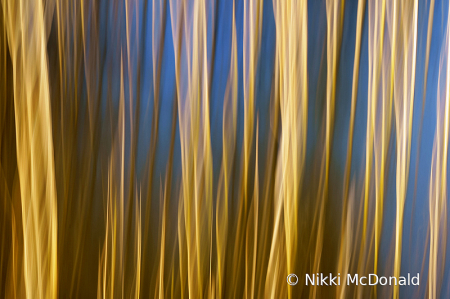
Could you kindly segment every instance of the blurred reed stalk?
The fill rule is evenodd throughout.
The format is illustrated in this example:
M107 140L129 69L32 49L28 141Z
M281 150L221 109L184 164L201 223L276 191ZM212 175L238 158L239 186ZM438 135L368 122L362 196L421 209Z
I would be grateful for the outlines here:
M313 1L254 0L232 1L144 0L124 1L0 0L0 203L1 207L0 298L246 298L401 297L403 291L397 286L386 288L343 285L347 273L386 273L401 276L407 198L413 135L413 120L418 58L419 0L357 1L356 29L345 26L350 1L323 1L325 29L323 79L317 86L326 90L323 97L311 93L311 51L315 51L309 37L315 33L309 12ZM450 26L448 22L439 70L436 123L429 186L429 236L422 260L427 260L427 286L418 288L430 298L442 297L447 235L447 173L450 118ZM333 147L336 130L339 79L345 28L355 35L345 166L338 179L333 177ZM355 132L363 50L365 39L368 44L368 75L364 141L354 139ZM395 162L395 214L392 244L383 241L390 164ZM303 285L305 273L313 274L332 270L341 274L341 286L328 290ZM269 114L260 109L262 60L272 68ZM273 63L262 55L265 41L264 22L273 19L275 32ZM428 20L424 75L427 79L435 4L432 0L426 13ZM362 170L354 170L356 150L364 151ZM169 130L163 131L162 107L169 106ZM332 231L338 233L338 244L331 250L325 247ZM296 273L300 280L296 287L286 285L286 275ZM381 265L383 247L392 250L386 259L393 264ZM310 111L313 103L322 104L318 119ZM427 82L425 78L420 127L423 123ZM212 107L219 102L222 118L217 118ZM416 189L419 155L417 151L414 185ZM310 133L318 123L318 137L310 138ZM224 80L224 96L215 90ZM336 194L333 184L342 184L342 193ZM221 149L214 152L214 142L221 142ZM168 131L168 147L163 145ZM311 141L313 152L307 150Z
M442 50L439 68L438 95L436 108L437 112L436 127L434 139L429 190L429 243L428 286L427 284L429 298L436 298L440 296L440 291L443 281L445 263L441 263L446 259L447 223L447 168L449 139L450 111L450 25L448 22L445 34L444 44ZM450 7L447 15L450 16Z

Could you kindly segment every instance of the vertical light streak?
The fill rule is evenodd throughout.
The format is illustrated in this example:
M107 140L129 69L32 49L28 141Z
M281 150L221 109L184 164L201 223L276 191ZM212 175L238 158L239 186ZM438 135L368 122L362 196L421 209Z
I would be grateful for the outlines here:
M444 271L447 230L447 175L448 153L448 145L450 121L450 40L449 36L450 24L447 24L446 32L445 43L442 49L441 56L438 85L437 112L436 128L434 141L430 180L429 195L430 237L428 276L428 294L429 298L440 298L440 287L442 282ZM447 15L450 16L450 7ZM445 70L445 78L443 75Z
M326 99L325 126L325 139L320 169L320 173L318 195L318 202L316 206L316 214L314 226L317 230L317 235L315 245L314 259L312 268L312 272L316 273L320 272L320 268L322 257L323 243L325 231L325 211L328 199L329 178L329 174L331 159L331 152L333 144L334 124L335 115L336 83L340 54L343 24L343 19L345 4L345 0L338 1L328 0L326 2L327 34L326 42L327 64ZM310 297L317 297L317 286L311 287Z
M212 156L210 138L209 101L208 86L207 35L206 2L197 0L193 5L193 11L191 17L192 23L187 24L185 16L184 30L189 33L186 37L187 55L187 97L180 96L178 105L179 109L179 120L182 161L182 197L184 209L184 217L187 246L187 268L188 289L190 297L203 297L206 290L211 287L208 270L211 261L212 201ZM184 14L188 13L184 10Z
M158 294L158 298L160 299L164 298L164 289L165 291L164 282L165 259L166 247L166 240L167 214L167 200L166 193L162 192L160 201L161 209L160 214L162 214L162 220L160 240L159 264L158 269L158 291L157 289ZM162 191L163 187L160 187L161 192ZM164 184L167 185L167 180Z
M350 119L343 184L343 202L334 202L330 169L334 162L333 144L335 113L340 103L335 90L341 87L338 76L341 58L345 0L325 0L326 22L326 86L322 137L310 158L306 152L308 124L308 41L314 29L309 28L308 0L273 0L276 37L274 44L263 45L263 0L233 1L231 21L223 21L222 3L206 0L152 0L151 37L151 82L145 82L145 43L147 22L140 22L140 1L48 1L0 0L0 87L0 145L0 189L3 205L0 252L0 278L6 297L31 298L77 297L95 292L84 287L96 284L96 298L160 298L289 297L301 296L320 297L333 294L337 297L377 295L377 288L340 287L330 292L315 286L307 289L299 283L295 288L283 283L287 273L317 273L330 266L340 273L392 271L395 277L401 274L403 226L408 184L416 72L419 23L419 0L368 1L368 69L366 138L360 150L364 151L364 177L353 182L351 172L354 156L357 99L364 34L365 0L358 1ZM447 172L450 119L449 24L441 61L437 118L429 191L430 235L427 294L431 299L441 296L447 236ZM391 132L396 132L396 204L393 264L380 264L385 240L383 211L388 198ZM161 190L153 190L159 169L160 111L165 104L163 88L174 86L169 156ZM149 151L145 174L138 173L138 145L141 108L141 85L153 83L149 97L153 101ZM258 117L258 82L264 82L261 70L267 70L265 47L275 47L270 117L262 122ZM341 242L334 256L324 249L328 226L338 221ZM221 77L227 79L221 120L211 119L211 104L221 100L215 92ZM222 120L222 151L216 155L223 160L213 166L213 126ZM175 64L175 78L169 77L171 46L166 47L166 19L169 8ZM425 77L428 69L433 23L434 0L430 2L425 60ZM313 185L304 187L306 159L318 158L320 174L307 180ZM342 218L328 218L330 204L342 204ZM157 204L154 195L159 194L160 219L152 221L150 207ZM216 51L224 32L231 35L229 49ZM238 89L243 88L243 123L238 118ZM230 54L230 66L224 72L217 60ZM12 169L3 160L12 153L17 158ZM243 132L241 157L236 156L239 132ZM146 193L143 212L141 205L141 179ZM270 124L269 134L260 139L264 124ZM178 145L181 150L181 165L175 165ZM9 84L13 87L14 103L9 103ZM392 288L394 298L400 297L398 286ZM7 125L15 125L15 131L5 133ZM149 6L143 1L143 20ZM424 87L422 106L423 115L426 91ZM179 166L182 177L175 177ZM4 116L14 110L14 117ZM319 75L319 86L325 82Z
M280 97L279 101L281 116L281 128L280 145L276 167L274 200L275 204L274 225L266 285L266 293L273 296L284 297L286 290L276 282L287 273L294 273L296 263L298 240L298 214L306 146L308 95L307 52L308 47L307 38L307 1L278 1L274 0L273 4L276 27L276 71L279 76L279 82L275 82L280 89ZM289 299L292 295L292 291L289 287L288 292Z
M251 199L248 189L251 183L249 176L249 171L251 168L251 161L253 149L253 137L254 129L255 101L257 70L258 60L260 51L261 35L263 12L263 0L243 0L243 30L242 51L243 77L242 81L244 97L243 102L244 109L243 132L243 154L240 167L241 171L240 178L239 195L239 202L236 214L235 238L233 246L233 262L232 271L239 274L233 277L231 286L233 296L237 296L241 290L241 281L245 279L245 267L251 267L250 261L245 260L245 246L246 229L248 218L248 206Z
M53 17L53 1L48 1L45 8L41 1L32 2L24 1L10 1L2 0L2 4L8 38L9 50L13 66L14 98L16 134L17 160L20 185L20 193L22 214L24 273L24 281L27 298L56 298L58 290L57 247L57 213L52 126L50 108L50 93L46 46L50 29L47 21Z
M233 1L232 17L230 66L223 107L223 130L222 134L223 152L221 171L218 188L218 193L216 207L216 224L217 268L216 280L217 288L216 295L218 299L222 298L224 293L225 271L226 266L225 261L227 250L228 235L230 230L229 225L229 208L231 196L232 174L233 159L235 155L237 118L237 94L238 82L236 20L235 15L235 4Z
M397 201L396 212L395 247L394 276L399 277L400 273L402 246L402 236L403 228L404 208L408 183L410 159L412 123L414 103L417 41L417 29L418 1L415 0L413 5L408 1L402 2L400 7L402 19L401 26L403 41L402 45L403 55L403 60L399 62L403 69L398 73L403 75L402 82L398 82L394 88L394 94L395 115L397 138L396 192ZM393 298L399 298L399 286L394 286Z
M183 31L185 23L185 2L180 0L170 0L170 16L172 31L172 38L174 47L175 69L176 101L178 120L179 118L180 136L180 143L183 145L185 133L182 132L182 116L186 113L180 108L183 104L181 100L183 96L182 93L181 68ZM186 297L186 279L188 282L188 295L191 291L188 277L190 272L189 263L189 256L190 252L187 243L187 235L190 230L190 220L185 218L184 196L190 192L183 187L178 197L177 227L179 270L180 293L182 299ZM182 187L186 180L185 178L186 172L182 167ZM185 158L183 147L182 147L181 152L182 166Z
M259 182L258 151L259 134L258 132L259 126L259 122L257 118L256 133L256 146L255 169L255 176L254 191L252 201L251 200L246 230L245 253L245 257L246 261L245 266L245 275L244 298L255 298L255 288L256 266L256 262L258 238L258 224L259 202Z
M384 40L384 33L386 9L386 1L369 3L369 78L367 112L366 149L365 183L364 186L364 207L363 230L360 251L359 264L358 268L360 271L364 270L362 259L369 257L363 252L367 248L367 244L371 243L371 238L367 239L368 235L368 225L369 217L368 213L369 205L370 190L374 153L374 141L377 103L379 95L379 89L382 55ZM379 234L381 227L382 196L376 197L375 238L374 271L376 274L377 268ZM385 128L382 128L381 136L385 137ZM378 189L376 194L381 195L379 191ZM385 176L381 172L380 176ZM383 109L382 116L385 110Z
M244 139L243 174L242 187L244 206L244 211L247 211L247 200L248 192L247 188L248 184L248 175L250 164L250 157L253 140L255 105L255 81L257 64L259 55L262 21L262 9L263 1L259 0L244 0L244 21L243 44L243 74L244 96Z
M348 205L349 193L349 185L352 161L353 145L353 140L357 98L358 90L359 74L361 50L362 31L365 13L366 1L364 0L358 0L357 22L355 48L352 84L351 108L350 115L349 131L347 145L347 152L344 179L343 208L342 213L341 234L338 267L338 273L342 273L344 278L349 271L352 242L352 237L349 232L352 228L349 224L352 214L352 207ZM336 295L342 298L345 297L346 284L339 286Z

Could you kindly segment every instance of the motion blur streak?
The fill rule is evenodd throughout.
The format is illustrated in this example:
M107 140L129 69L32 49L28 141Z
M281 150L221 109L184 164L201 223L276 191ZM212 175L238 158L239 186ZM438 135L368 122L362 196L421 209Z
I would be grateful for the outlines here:
M439 72L437 113L436 130L434 140L430 180L429 193L430 233L429 272L428 284L429 282L428 297L435 298L439 296L439 292L445 267L440 261L445 261L445 254L447 234L447 168L449 139L450 95L450 40L449 36L450 24L447 23L445 38L445 44L442 49ZM450 16L450 6L448 13Z
M450 267L447 262L448 217L447 200L450 115L450 6L447 0L112 0L0 0L0 298L430 298L449 298ZM347 274L394 276L421 275L419 286L346 285ZM340 275L340 286L305 285L305 274ZM285 283L290 273L299 277L296 286Z
M298 241L297 233L299 202L306 148L308 95L307 72L307 1L273 1L277 36L276 43L276 71L278 76L275 83L279 92L275 99L279 103L282 128L275 176L274 205L275 203L274 227L268 272L268 278L266 286L266 294L276 297L286 297L286 290L279 287L277 277L282 277L284 273L294 273L298 251L297 245ZM290 297L293 289L288 288ZM282 293L277 293L278 289Z
M21 258L23 262L22 267L13 267L12 275L17 283L9 286L10 290L6 290L6 297L49 298L55 298L58 291L58 282L57 259L58 255L57 244L58 223L55 178L53 141L50 108L50 96L46 44L50 30L49 25L53 16L54 2L48 1L44 4L40 1L28 3L28 1L1 1L4 13L4 25L6 29L10 56L13 66L15 129L15 139L17 151L17 167L20 189L20 204L21 211L14 211L16 219L14 223L21 232L23 243L20 249L23 253ZM24 289L19 288L22 278ZM7 244L2 241L2 248ZM19 254L18 248L14 248Z

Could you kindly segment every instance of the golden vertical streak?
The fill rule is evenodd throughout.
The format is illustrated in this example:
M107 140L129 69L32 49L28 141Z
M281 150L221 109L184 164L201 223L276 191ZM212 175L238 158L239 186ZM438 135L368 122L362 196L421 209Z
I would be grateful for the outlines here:
M256 70L259 53L262 18L262 0L244 0L244 21L243 44L243 73L244 95L244 150L243 173L243 184L242 188L244 204L244 211L247 211L247 201L248 191L247 189L251 150L253 140L254 122L255 96L255 82Z
M81 30L80 37L81 41L80 48L75 50L80 53L80 68L84 70L83 74L86 80L86 84L81 84L86 90L86 96L87 104L84 111L86 115L86 122L88 133L85 142L90 145L87 148L89 154L83 156L81 164L85 171L88 171L89 167L97 153L96 149L97 139L96 128L100 109L99 90L98 82L102 77L99 73L99 56L97 20L98 15L95 12L95 3L87 3L85 8L85 1L80 1L79 5L80 15L81 19L76 21L81 23ZM70 293L74 296L78 296L83 264L83 258L86 241L85 235L88 230L87 222L81 219L90 219L92 214L92 190L94 190L95 175L88 175L84 176L79 201L79 214L75 221L76 228L75 245L75 260L71 280ZM68 211L65 207L63 217L67 216ZM95 173L96 163L94 165L92 172ZM69 154L66 158L68 160L72 158ZM77 139L76 136L71 138ZM97 82L97 77L100 77ZM63 200L68 200L64 197Z
M397 150L396 195L397 197L396 214L394 276L399 277L400 273L402 244L403 219L409 173L411 142L412 123L414 103L415 77L416 69L417 27L418 1L416 0L413 6L407 1L402 3L402 18L404 18L401 29L403 33L403 83L402 95L399 89L394 101L395 106L397 141ZM399 298L399 287L394 285L394 298ZM408 12L412 12L412 20L409 19Z
M263 11L262 9L263 1L259 0L243 0L243 29L242 52L243 77L242 81L244 97L243 102L244 109L243 134L243 150L240 167L241 171L240 177L239 196L239 204L237 209L237 213L235 229L235 234L232 272L239 273L232 278L231 290L233 291L232 296L237 296L241 290L239 285L241 280L245 280L245 269L250 261L244 259L246 250L245 235L248 218L248 205L250 200L250 196L248 188L251 183L249 176L249 171L251 168L251 162L253 147L253 139L255 116L255 93L256 73L258 62L260 48ZM241 269L244 269L243 276Z
M149 240L150 224L152 199L152 187L154 175L154 170L159 132L160 102L160 90L162 63L164 49L166 29L166 0L163 1L159 0L158 1L152 0L152 11L151 22L152 26L151 39L152 43L151 50L152 63L153 103L150 146L148 154L148 171L147 190L144 227L146 232L143 244L143 260L147 261L150 248L151 240ZM144 7L144 13L147 14L148 4L149 0L145 0ZM147 24L144 22L142 33L144 37L147 30ZM148 262L144 262L142 272L146 273ZM137 142L138 134L136 133L133 146L137 149ZM137 98L136 111L140 108L140 98ZM139 120L139 112L136 115L136 128L138 128ZM153 281L148 286L149 291L155 288ZM151 269L150 271L153 276L155 269ZM155 6L157 1L160 7ZM141 92L138 88L137 92ZM144 46L147 43L143 42Z
M137 197L136 195L135 210L134 217L135 221L134 230L135 237L134 242L134 248L136 256L134 262L134 269L135 276L134 278L130 296L131 298L133 297L136 299L140 298L141 281L142 257L142 224L141 226L142 220L141 213L142 209L141 200L141 191Z
M245 298L255 298L255 290L256 264L258 237L258 224L259 202L259 168L258 164L259 152L259 131L259 120L257 117L256 134L256 145L255 168L255 178L253 198L251 204L248 219L246 231L246 258L249 262L246 266L245 293L244 294Z
M7 184L6 177L7 176L4 163L0 154L0 192L1 196L0 203L2 205L3 211L1 218L0 261L0 296L5 296L6 292L5 287L7 277L4 273L5 264L8 262L7 258L8 254L12 249L12 244L5 245L8 234L7 222L9 224L7 220L9 214L8 213L11 209L10 204L11 200L10 192ZM7 79L7 44L2 5L0 3L0 90L1 88L0 97L0 148L4 148L4 141L6 133L4 129L3 129L6 125L7 101L7 90L8 86Z
M359 75L361 48L361 44L363 24L365 14L366 0L359 0L358 3L356 36L354 62L353 67L352 90L351 105L349 129L347 145L347 150L346 163L344 177L344 183L343 204L341 230L340 244L338 266L338 273L342 273L344 278L349 270L352 245L351 241L353 238L349 232L352 228L349 224L352 208L348 206L349 190L349 185L352 161L354 128L358 90ZM346 293L346 283L337 288L337 297L344 298Z
M47 1L45 9L41 1L32 2L24 1L10 1L2 0L2 4L4 17L13 69L15 120L18 173L19 173L23 236L24 280L27 298L56 298L58 290L57 247L57 214L52 125L51 121L49 79L46 46L50 30L48 21L53 15L53 1Z
M282 200L280 200L281 187L280 184L282 181L282 176L279 175L280 179L275 182L274 198L275 197L279 199L274 201L274 226L270 244L269 259L266 277L265 295L272 299L276 296L286 296L286 294L280 294L283 289L278 290L277 277L282 276L279 263L285 262L280 251L283 250L285 241L282 237L283 230L281 217L282 209ZM283 2L273 1L274 13L276 28L276 54L275 58L276 62L276 71L280 78L279 82L274 83L280 88L280 111L284 111L281 107L281 99L284 94L284 88L287 81L284 80L285 74L285 67L289 64L284 62L286 55L285 35L288 33L285 23L288 21L284 14L285 10L284 3L286 7L290 2ZM278 158L276 168L276 174L280 173L283 165Z
M303 175L306 147L308 95L307 54L308 47L307 38L307 1L279 1L273 0L276 29L276 72L279 76L280 99L281 127L280 146L276 168L274 202L275 202L274 225L266 282L266 292L272 296L285 296L292 297L292 289L279 286L278 281L288 273L294 273L297 261L298 231L298 215L301 185L303 180Z
M167 215L167 202L168 200L165 193L162 192L163 188L160 186L161 193L162 191L160 202L161 207L162 207L160 211L162 215L162 221L160 237L160 251L159 255L158 276L158 298L160 299L164 298L164 271L165 265L166 237ZM167 179L164 184L167 185Z
M216 207L216 226L217 266L216 281L217 289L215 294L219 299L224 296L225 268L225 260L227 249L228 235L230 230L229 225L229 202L231 198L232 172L233 159L235 154L237 119L237 87L238 82L237 49L237 40L235 10L235 4L233 0L232 16L230 65L223 107L223 119L222 123L223 127L222 135L223 153L221 171L219 180L218 193Z
M127 1L0 0L0 95L0 188L2 213L0 233L0 298L44 298L94 296L101 298L179 297L184 298L270 298L317 297L380 296L376 288L348 287L343 284L335 290L301 286L305 274L337 269L342 281L348 273L392 272L393 277L401 275L402 246L410 161L415 84L419 37L419 0L358 1L350 115L346 157L338 157L333 151L334 125L340 103L337 94L339 83L339 65L350 56L340 55L344 24L345 0L325 0L326 20L308 20L308 0L273 0L276 41L268 41L262 30L264 0L233 1L232 17L220 12L224 5L215 0L152 0L151 37L148 42L138 9L147 2ZM429 188L429 256L425 248L424 260L428 259L428 298L443 296L447 234L447 173L450 120L450 24L440 56L437 115ZM316 128L316 119L308 120L308 49L308 40L315 31L307 26L326 25L326 40L321 63L326 63L326 79L319 73L317 86L326 88L323 103L316 97L323 116L318 127L322 133L312 155L306 156L308 121ZM357 103L366 4L368 8L368 70L366 136L362 142L364 175L359 179L351 179L356 150ZM149 96L153 103L148 161L141 178L137 157L140 119L141 73L152 75ZM164 181L159 190L151 190L159 173L160 132L160 111L172 86L175 90L170 145ZM387 219L383 212L387 203L391 161L396 161L396 219ZM266 75L272 75L272 91L269 113L258 113L260 85L266 83ZM429 70L435 0L430 0L424 76ZM337 224L340 241L334 254L324 247L329 236L328 226ZM172 80L171 47L165 41L166 16L170 16L176 75ZM343 198L332 193L335 175L343 175ZM221 102L222 80L227 77L222 118L212 117ZM154 195L158 193L160 218L153 222L151 210ZM301 280L295 288L284 283L288 273L296 273ZM238 120L238 88L243 89L243 123ZM396 298L402 295L396 286L382 291ZM222 150L212 153L215 138L222 138ZM330 215L331 208L342 204L342 215ZM242 155L238 158L235 150L242 132ZM230 56L230 65L224 69L220 56ZM344 172L332 164L346 158ZM146 70L145 55L151 55L152 69ZM383 233L392 228L391 248ZM142 43L152 43L151 53L141 49ZM426 90L426 77L421 108L423 119ZM214 137L216 125L222 120L222 131ZM146 201L142 212L141 179ZM386 220L395 221L395 228L384 227ZM263 74L270 66L274 57L273 74ZM318 158L318 173L305 168L317 167L313 158ZM107 88L102 88L103 76L107 75ZM386 262L381 253L390 248ZM261 123L258 114L270 116ZM4 161L13 155L12 167ZM267 136L258 136L270 126ZM176 166L179 146L181 162ZM417 190L418 150L415 185Z
M396 58L397 28L397 1L393 0L393 21L392 32L387 32L392 36L390 71L388 85L386 86L386 76L383 66L389 67L387 62L389 58L382 54L380 63L382 68L381 101L381 108L380 117L376 111L374 111L375 115L374 137L375 165L375 226L374 235L375 239L374 256L374 271L378 274L378 265L383 219L383 213L385 192L386 170L387 151L389 146L389 142L391 129L391 117L394 82L394 74ZM390 94L386 95L388 86ZM373 88L380 88L378 85ZM381 117L381 127L379 123ZM378 103L373 106L378 106ZM391 7L389 6L386 11ZM385 12L387 15L389 12Z
M179 119L182 160L182 198L184 207L184 218L187 244L188 284L189 297L203 297L207 288L211 289L211 277L208 269L211 264L212 224L212 160L209 112L207 44L207 35L206 28L207 24L205 2L198 1L193 4L192 23L187 23L185 9L184 28L187 33L186 40L187 64L187 97L181 96L179 104ZM190 34L191 28L187 26L192 26L192 37Z
M125 215L125 135L126 131L125 118L125 91L124 84L123 55L121 55L120 80L120 89L117 126L115 141L112 145L111 155L109 159L106 201L106 226L102 252L101 252L99 261L98 270L99 275L98 282L98 286L99 290L97 294L98 298L118 298L116 297L138 298L140 292L142 252L141 251L142 239L140 195L130 200L135 201L134 205L134 209L131 214ZM125 239L126 237L130 244L126 244ZM130 246L131 250L126 250L127 246ZM132 272L128 273L131 268Z
M12 263L12 270L11 279L12 283L11 288L5 291L8 296L10 294L12 298L18 298L26 294L20 287L19 281L21 278L22 273L22 269L16 269L20 267L19 258L20 258L17 253L19 252L19 242L17 239L18 234L18 230L15 217L15 214L12 207L11 212L11 230L12 234L11 251L12 259L11 257Z
M338 1L328 0L326 2L327 32L326 44L327 50L327 75L326 88L325 139L320 171L318 202L316 206L316 212L318 216L315 220L314 226L317 227L317 236L315 246L314 258L312 272L316 273L320 272L320 266L322 258L322 253L325 228L325 210L328 198L329 178L332 145L334 129L335 109L336 83L339 62L342 33L343 16L345 5L345 0ZM317 297L317 286L311 287L310 297Z
M242 79L244 98L243 99L244 112L243 131L243 150L240 168L241 172L240 177L240 183L238 196L239 202L236 213L235 236L233 247L232 273L238 273L231 278L231 284L232 296L239 296L238 292L241 292L240 282L245 279L245 267L251 267L246 264L250 262L245 260L245 235L248 216L248 205L251 198L248 189L251 183L249 176L249 171L251 168L251 160L253 148L253 143L255 104L255 91L256 73L259 55L261 38L262 18L263 17L262 10L263 1L259 0L246 0L242 2L244 7L243 16L243 32L242 49L243 79Z
M437 107L437 116L431 169L429 193L430 237L428 276L428 298L440 298L440 289L444 273L445 263L442 266L442 261L445 261L446 242L447 234L447 173L450 118L450 42L449 34L450 30L450 25L447 23L445 43L442 49L439 73ZM445 81L441 79L445 66ZM444 87L441 86L441 80L444 81ZM450 7L447 15L450 16Z
M384 41L384 33L386 9L386 1L383 0L381 7L381 19L377 18L380 13L379 4L375 3L369 5L369 74L368 103L366 141L366 158L365 181L363 231L361 240L362 244L360 248L360 261L363 257L362 251L367 247L368 214L370 190L370 184L372 172L372 168L374 153L374 134L376 118L376 110L378 98L378 90L379 86L382 56ZM382 197L378 188L376 199L375 234L374 272L377 273L377 269L379 233L381 225ZM382 127L382 136L385 136L385 131ZM381 180L383 180L384 173L380 173ZM375 16L371 15L375 12ZM384 114L384 109L382 113Z
M195 269L194 258L195 252L192 243L192 239L196 237L192 232L193 213L192 210L192 176L193 172L191 164L191 158L189 155L190 124L188 123L189 107L184 107L189 105L189 100L184 103L180 101L185 98L179 94L179 116L180 138L182 162L182 195L179 200L182 200L183 210L182 221L184 221L184 227L182 224L182 230L184 230L186 240L187 262L186 276L187 280L188 294L189 298L199 295L194 281ZM183 30L187 31L186 8L184 0L183 0L182 11L184 18ZM190 40L189 36L186 36L186 43L188 60L187 63L189 68L190 63L189 48ZM177 85L181 85L181 82L177 80ZM190 77L188 74L188 79L190 82Z
M170 14L172 33L172 37L174 48L176 97L177 113L179 121L181 152L182 165L185 165L184 138L185 134L183 130L185 130L184 126L184 113L182 99L181 73L182 41L183 36L182 33L185 23L184 24L185 10L184 1L178 0L170 0ZM187 184L186 171L182 166L182 173L181 191L179 195L178 205L177 226L178 247L179 255L179 275L181 299L185 298L186 280L188 280L188 294L191 294L191 290L188 277L189 275L189 248L187 245L187 235L190 227L189 223L185 217L186 214L184 204L184 198L188 193L186 189L190 186L183 187ZM177 11L177 5L179 8Z

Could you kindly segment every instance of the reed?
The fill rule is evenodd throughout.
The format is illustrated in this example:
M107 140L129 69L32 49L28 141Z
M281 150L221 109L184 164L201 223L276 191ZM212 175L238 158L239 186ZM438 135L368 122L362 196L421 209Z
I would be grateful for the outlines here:
M0 298L345 298L426 296L431 298L448 297L446 256L447 244L447 177L450 116L450 8L435 16L439 3L407 0L359 1L253 0L234 1L176 0L80 0L0 0ZM421 275L420 287L346 285L346 275L353 273L398 276L413 270ZM305 286L305 274L340 273L341 283L338 287ZM294 287L286 283L286 276L294 272L300 280ZM430 129L435 133L433 147L425 145ZM428 230L426 242L421 241L422 229ZM442 20L442 30L434 24L436 19ZM416 103L422 90L422 105ZM434 68L436 52L440 59ZM426 172L426 183L419 181Z

